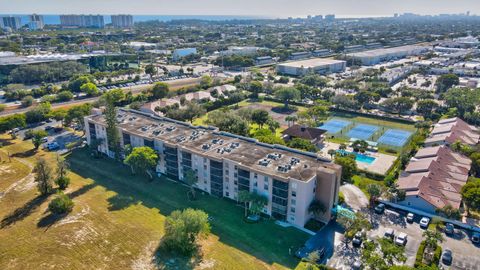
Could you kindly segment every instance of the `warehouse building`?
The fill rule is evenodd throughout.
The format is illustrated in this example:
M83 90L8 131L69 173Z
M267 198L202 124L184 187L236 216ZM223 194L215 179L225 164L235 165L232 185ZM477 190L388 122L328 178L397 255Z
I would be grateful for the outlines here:
M243 190L264 195L269 201L262 211L266 215L302 227L313 216L308 210L310 203L317 199L325 205L326 211L319 219L325 222L330 220L332 211L338 202L338 195L341 176L341 167L320 158L315 154L288 148L284 146L261 143L255 139L243 137L220 131L213 127L193 126L187 123L131 110L119 110L117 117L121 148L128 144L133 147L148 146L157 151L159 157L156 172L171 179L183 183L185 171L194 170L198 178L197 188L214 196L227 198L236 201L238 197L238 192ZM88 144L97 139L101 141L98 150L110 156L114 155L108 148L105 117L101 113L85 117L85 131Z
M301 76L305 75L309 73L326 74L330 73L343 72L346 67L346 61L329 59L321 58L314 58L310 59L298 61L286 62L277 65L277 73L284 74L296 76Z
M419 55L429 50L428 48L420 46L409 45L407 46L396 47L390 48L386 48L371 50L360 52L347 54L347 58L352 59L358 61L363 65L367 66L379 64L379 63L403 58L411 56Z

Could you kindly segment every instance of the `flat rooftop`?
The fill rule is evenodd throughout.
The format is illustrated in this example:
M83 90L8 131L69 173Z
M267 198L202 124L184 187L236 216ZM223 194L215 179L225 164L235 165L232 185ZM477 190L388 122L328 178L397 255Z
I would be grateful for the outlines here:
M343 63L346 61L324 58L313 58L309 59L296 61L285 62L277 65L282 66L284 66L302 68L300 67L306 68L310 68L327 65Z
M416 50L421 50L426 49L425 47L413 45L408 45L404 46L388 48L382 48L353 53L348 54L348 56L355 57L372 57L385 55L394 53L407 52L413 51Z
M118 125L124 132L141 137L160 140L170 147L176 147L182 150L207 157L219 161L228 160L236 162L238 166L261 174L268 175L276 179L286 181L293 179L304 181L308 181L316 176L316 170L321 167L334 170L339 168L339 166L319 157L314 153L305 152L283 146L261 143L254 139L223 132L214 127L193 126L187 123L132 110L120 109L117 116ZM89 121L105 126L105 115L93 115L88 117Z

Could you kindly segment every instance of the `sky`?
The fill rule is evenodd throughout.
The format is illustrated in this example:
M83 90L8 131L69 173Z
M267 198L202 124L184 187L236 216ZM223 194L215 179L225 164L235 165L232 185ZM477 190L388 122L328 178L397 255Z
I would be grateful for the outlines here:
M31 13L48 14L80 14L84 13L113 14L125 13L136 15L240 15L263 16L275 18L293 17L320 14L335 14L339 17L354 17L391 16L395 13L411 12L421 14L464 13L468 11L480 15L480 0L79 0L0 0L0 14L27 14Z

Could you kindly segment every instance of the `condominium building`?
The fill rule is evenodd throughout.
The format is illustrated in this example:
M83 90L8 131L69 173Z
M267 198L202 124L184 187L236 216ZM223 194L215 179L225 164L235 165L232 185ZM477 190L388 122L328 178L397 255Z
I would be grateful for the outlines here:
M29 21L28 25L30 30L40 30L44 28L44 20L42 15L34 14L30 15L29 16Z
M12 30L17 30L21 28L21 19L20 17L10 16L6 16L4 17L0 17L0 27L4 29L6 29L8 28Z
M311 58L313 59L301 60L299 61L285 62L277 65L277 73L284 74L296 76L302 76L310 73L325 74L339 72L343 72L346 67L346 61L329 59L325 58Z
M85 27L100 28L104 28L105 24L104 23L104 19L103 15L60 15L61 26L72 27Z
M176 181L183 182L185 171L194 170L198 178L197 188L214 196L227 198L236 201L241 190L261 194L268 198L268 204L263 210L263 214L302 227L313 216L308 210L310 204L315 198L325 205L326 211L319 219L326 222L330 219L332 210L337 205L341 173L341 167L320 158L315 154L288 148L284 146L261 143L254 139L235 135L210 127L193 126L187 123L136 111L120 109L117 118L121 146L130 145L134 147L145 146L153 148L159 156L156 172ZM85 117L85 125L86 137L89 144L94 140L100 139L101 143L98 150L110 156L114 155L108 148L105 117L101 113Z
M129 28L133 27L133 16L131 15L127 15L121 14L119 15L111 15L111 21L114 28Z

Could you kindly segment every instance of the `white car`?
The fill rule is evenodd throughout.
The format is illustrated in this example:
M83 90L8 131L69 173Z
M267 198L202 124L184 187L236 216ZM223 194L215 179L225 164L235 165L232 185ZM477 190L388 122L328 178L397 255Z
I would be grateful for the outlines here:
M425 228L424 229L428 228L428 227L430 220L428 217L423 217L420 221L419 223L421 228Z
M395 238L395 244L402 246L406 244L407 240L407 234L403 233L399 233Z

